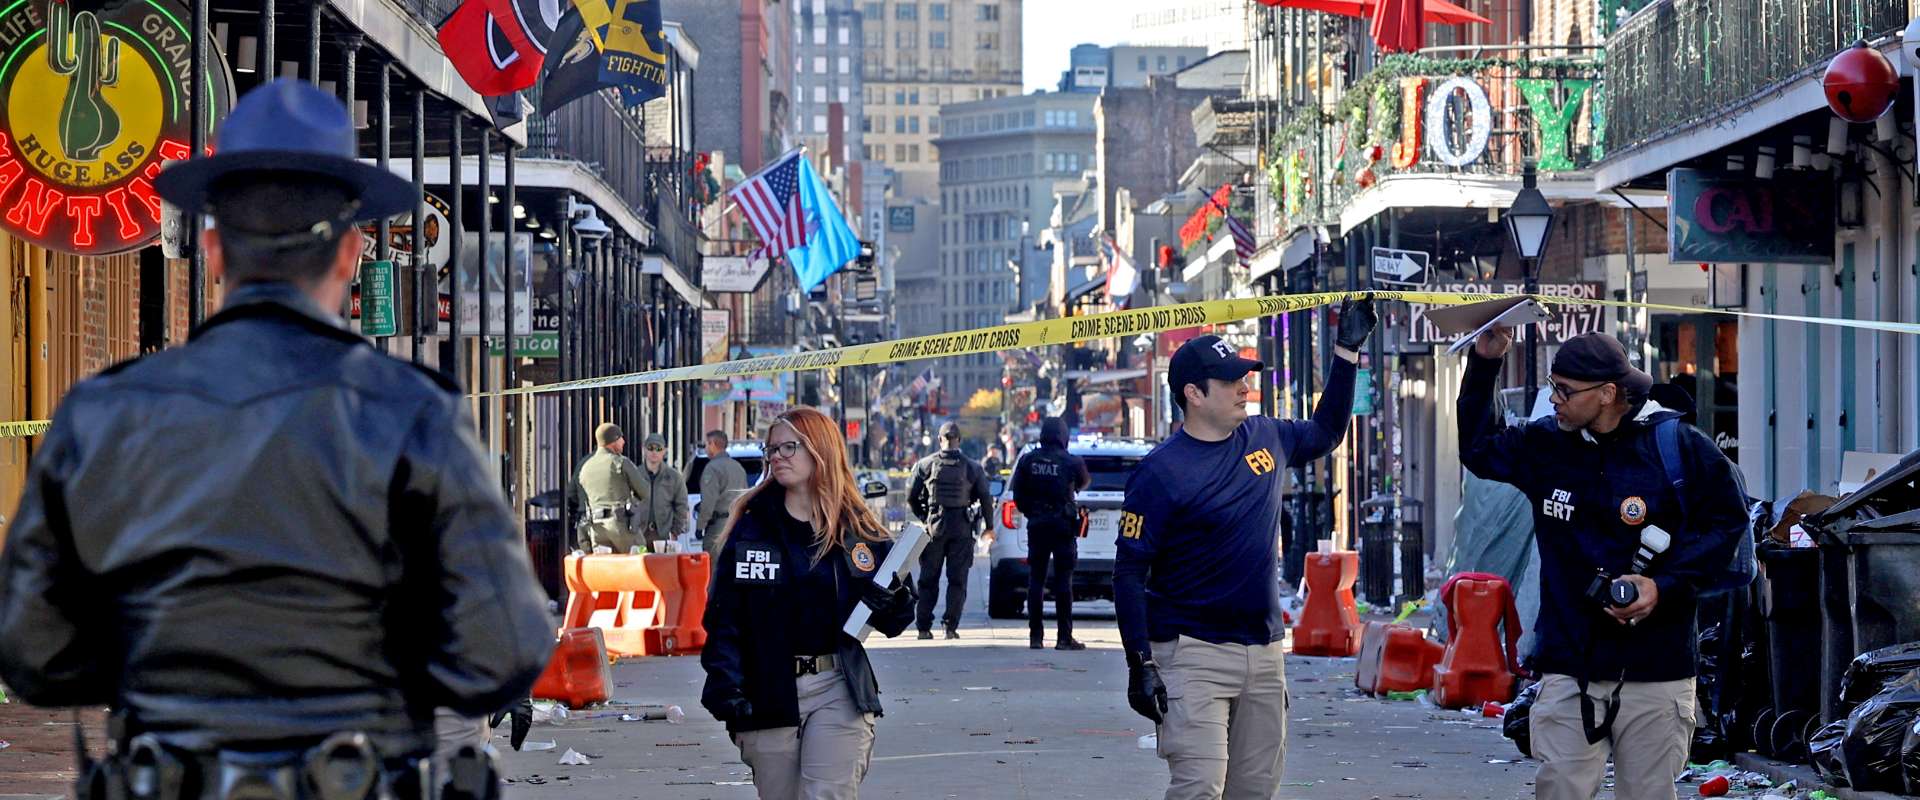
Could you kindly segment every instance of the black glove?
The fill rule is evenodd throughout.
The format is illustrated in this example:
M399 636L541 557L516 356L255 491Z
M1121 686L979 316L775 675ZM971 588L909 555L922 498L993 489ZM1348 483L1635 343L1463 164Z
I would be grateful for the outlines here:
M1344 303L1340 311L1336 336L1336 344L1340 347L1357 352L1361 346L1365 344L1376 326L1378 321L1371 297L1357 301L1349 300Z
M1131 659L1127 696L1130 707L1137 713L1157 724L1161 723L1168 708L1167 690L1155 664L1150 660Z
M896 615L912 608L913 599L910 587L896 577L883 586L880 580L866 581L862 589L861 600L878 616Z
M714 715L718 721L725 722L744 720L752 716L753 710L749 701L742 695L736 695L718 703L716 708L712 709Z

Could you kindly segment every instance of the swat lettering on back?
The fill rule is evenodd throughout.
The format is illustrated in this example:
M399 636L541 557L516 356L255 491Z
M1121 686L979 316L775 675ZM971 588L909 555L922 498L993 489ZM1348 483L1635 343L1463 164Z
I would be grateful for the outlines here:
M1570 521L1574 510L1571 500L1571 492L1564 490L1555 489L1549 498L1542 500L1542 514L1546 516L1564 521Z
M740 559L735 563L734 578L737 582L753 584L772 584L778 582L781 565L778 553L768 549L750 547L743 550Z
M1060 475L1058 463L1040 462L1037 461L1030 464L1030 468L1034 474L1052 477L1057 477Z

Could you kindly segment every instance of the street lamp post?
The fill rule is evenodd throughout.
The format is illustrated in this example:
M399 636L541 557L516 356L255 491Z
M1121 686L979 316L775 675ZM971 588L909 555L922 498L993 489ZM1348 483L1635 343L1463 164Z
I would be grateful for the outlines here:
M1554 212L1536 186L1536 166L1529 160L1523 168L1523 187L1508 210L1506 218L1509 234L1522 261L1525 275L1525 292L1530 295L1538 294L1539 262L1551 232ZM1526 405L1531 408L1538 385L1539 326L1531 325L1527 327L1525 368L1526 374Z

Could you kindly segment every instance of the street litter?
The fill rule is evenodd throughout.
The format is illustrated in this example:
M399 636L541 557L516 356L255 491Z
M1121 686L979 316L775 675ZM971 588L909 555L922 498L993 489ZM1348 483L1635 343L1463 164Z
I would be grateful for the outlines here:
M544 751L556 749L558 743L554 741L548 741L540 742L530 741L522 744L520 751Z
M624 713L619 716L620 721L626 722L645 721L665 721L671 724L679 724L685 721L685 713L680 705L649 705L641 707L640 713Z
M0 740L0 749L6 749L10 747L10 743L4 740Z
M1139 749L1148 750L1157 750L1157 733L1151 733L1139 737L1137 741Z
M558 765L591 765L589 759L572 748L568 748L558 759Z

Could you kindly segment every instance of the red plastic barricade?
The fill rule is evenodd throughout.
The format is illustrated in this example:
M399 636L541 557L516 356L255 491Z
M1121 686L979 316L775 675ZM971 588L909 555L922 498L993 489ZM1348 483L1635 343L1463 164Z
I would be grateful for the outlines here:
M1440 664L1435 668L1432 681L1434 703L1444 708L1478 707L1488 701L1507 703L1513 699L1519 673L1517 645L1521 629L1510 585L1500 576L1482 573L1464 573L1453 576L1442 588L1440 598L1447 610L1451 639ZM1505 626L1504 640L1499 628Z
M707 639L702 623L710 575L710 557L704 553L683 554L625 555L612 554L568 555L563 566L569 596L563 628L593 627L604 631L607 652L624 656L698 654Z
M1445 646L1427 639L1423 631L1409 625L1374 622L1366 624L1356 674L1356 687L1371 694L1381 694L1426 689L1432 686L1435 666L1442 658Z
M1335 656L1353 656L1359 652L1363 627L1359 620L1353 589L1358 573L1358 552L1338 551L1331 553L1313 553L1306 556L1304 580L1307 596L1300 622L1293 631L1293 653L1300 655Z
M609 660L602 632L599 628L573 628L561 632L553 656L534 685L531 694L533 698L554 700L576 709L609 699L612 685Z

